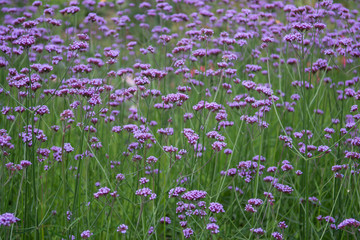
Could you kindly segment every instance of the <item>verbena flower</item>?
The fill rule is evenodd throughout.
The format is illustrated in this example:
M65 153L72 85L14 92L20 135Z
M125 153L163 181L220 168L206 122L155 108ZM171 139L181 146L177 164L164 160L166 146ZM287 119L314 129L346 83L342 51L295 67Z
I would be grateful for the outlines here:
M127 232L128 228L128 226L124 224L122 224L117 227L117 232L119 232L123 234L125 234Z
M93 234L94 233L90 232L90 230L86 230L82 232L80 236L82 237L80 238L86 239L90 238Z
M15 223L19 221L20 221L20 219L16 217L15 217L13 213L5 213L0 215L0 226L10 226Z

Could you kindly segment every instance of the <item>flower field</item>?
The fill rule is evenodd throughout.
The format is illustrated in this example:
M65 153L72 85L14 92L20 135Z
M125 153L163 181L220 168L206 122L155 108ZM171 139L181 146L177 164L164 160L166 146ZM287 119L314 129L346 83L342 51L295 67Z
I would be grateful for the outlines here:
M359 2L336 3L331 0L312 1L220 0L124 0L32 1L0 0L0 239L310 239L360 239L360 110L357 105L360 99L360 25Z

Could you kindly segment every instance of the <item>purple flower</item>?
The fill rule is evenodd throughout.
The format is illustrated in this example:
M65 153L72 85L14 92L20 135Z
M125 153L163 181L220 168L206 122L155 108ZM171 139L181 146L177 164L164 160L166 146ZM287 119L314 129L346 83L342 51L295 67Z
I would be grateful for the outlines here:
M148 235L151 235L154 231L154 227L151 226L148 231Z
M283 239L283 235L278 232L274 232L271 234L274 239L278 240L282 240Z
M148 179L144 177L142 179L141 177L139 181L140 185L141 185L145 184L149 182L149 179Z
M116 179L119 181L121 181L125 179L125 178L124 174L120 173L116 175Z
M0 215L0 226L10 226L15 223L19 221L20 221L20 219L16 217L15 217L13 213L5 213Z
M186 191L186 188L182 187L175 187L177 188L172 188L169 192L169 198L173 197L177 197L182 193Z
M255 199L250 199L248 200L248 204L255 206L259 206L263 204L263 201L261 199L257 199L253 198Z
M272 185L279 191L285 193L290 194L294 191L290 186L281 184L280 183L276 183Z
M145 197L152 194L152 190L148 188L144 188L136 190L135 194L139 196L143 196Z
M245 209L245 211L253 213L257 212L257 210L250 204L246 204Z
M284 229L288 228L288 225L284 222L286 221L282 221L278 223L278 227L282 229Z
M117 227L117 232L119 232L123 234L125 234L128 229L128 226L124 224L122 224Z
M346 219L341 222L337 227L340 229L343 229L347 227L351 227L358 228L360 225L360 221L358 221L352 218L348 218L350 219Z
M28 35L24 35L22 36L18 39L13 42L14 44L19 45L26 48L31 47L35 42L35 37L33 36Z
M293 28L299 31L300 32L302 32L310 30L313 26L309 23L308 23L302 22L304 23L294 23L292 24L292 28Z
M171 224L171 219L168 217L163 217L160 219L160 223Z
M66 217L69 222L71 220L72 212L71 211L67 211L66 213Z
M212 149L216 151L217 152L221 151L223 148L227 146L228 145L224 142L221 142L217 141L212 144Z
M74 14L80 11L80 8L76 6L71 6L66 8L65 8L59 11L62 15L69 14Z
M87 239L89 238L94 234L89 231L91 230L86 230L82 232L80 236L82 237L80 238Z
M94 198L96 198L96 199L100 197L101 196L106 196L110 191L111 190L107 187L102 187L104 188L101 188L97 191L99 192L94 193Z
M42 2L40 1L34 1L32 5L33 6L37 7L42 5Z
M185 238L187 239L191 237L193 234L194 233L192 229L190 228L185 228L187 229L183 229L183 233Z
M30 161L26 160L22 160L20 163L20 164L23 168L27 168L26 167L31 165L32 163Z
M210 204L209 209L211 212L216 213L225 212L225 211L222 204L214 202L213 202L211 203Z
M69 153L73 151L74 151L74 149L71 145L70 143L64 143L64 148L65 152Z
M211 234L215 234L219 233L219 226L217 224L213 223L208 223L206 229L209 230L210 230Z
M263 235L267 232L261 228L258 228L254 229L256 228L251 228L250 231L256 234L261 235Z
M183 194L181 197L184 199L192 201L196 201L202 199L206 197L207 193L206 191L196 190L191 190L193 191L189 191Z

